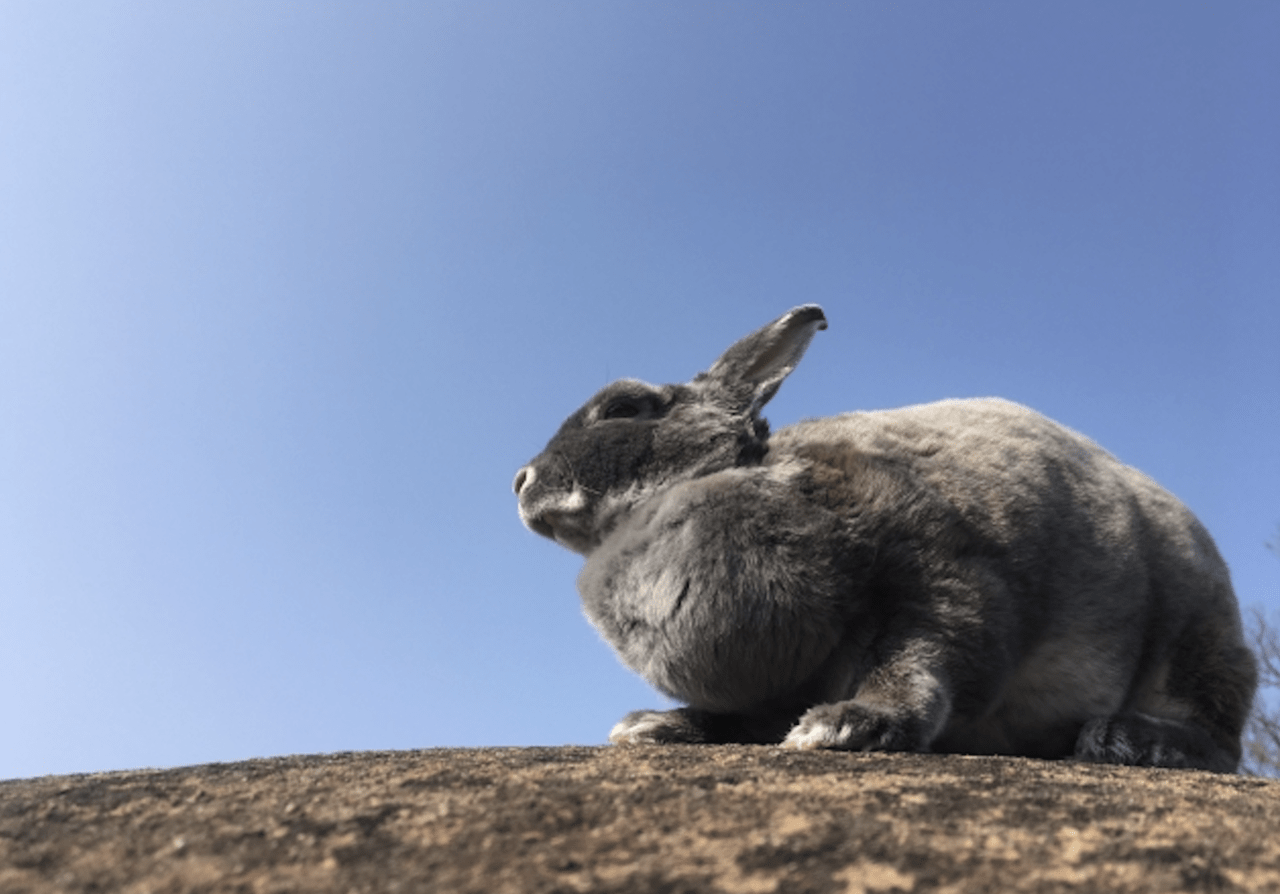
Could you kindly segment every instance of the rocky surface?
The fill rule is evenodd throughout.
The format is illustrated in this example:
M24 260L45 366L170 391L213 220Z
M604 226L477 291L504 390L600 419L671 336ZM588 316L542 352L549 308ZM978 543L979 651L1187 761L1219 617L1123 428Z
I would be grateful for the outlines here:
M680 747L473 749L293 757L167 770L40 778L0 783L0 892L417 892L724 892L1059 891L1280 891L1280 783L1241 777L1000 758L785 752L772 747Z

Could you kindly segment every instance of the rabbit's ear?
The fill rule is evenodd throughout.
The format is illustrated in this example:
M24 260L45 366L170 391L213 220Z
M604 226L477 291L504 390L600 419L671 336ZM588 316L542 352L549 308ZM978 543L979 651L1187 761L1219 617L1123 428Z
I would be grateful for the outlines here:
M772 398L784 380L798 364L815 332L828 327L824 313L819 305L805 305L793 309L778 319L745 337L729 348L709 370L698 376L695 382L702 382L726 393L742 410L754 413Z

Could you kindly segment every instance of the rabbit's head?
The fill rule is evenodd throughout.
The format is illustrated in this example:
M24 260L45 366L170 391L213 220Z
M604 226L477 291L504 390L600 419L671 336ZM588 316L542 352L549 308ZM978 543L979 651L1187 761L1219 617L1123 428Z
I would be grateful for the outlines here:
M796 308L733 345L707 370L686 384L656 386L628 378L608 385L566 420L541 454L517 473L514 483L521 518L529 528L583 555L589 555L629 511L667 486L726 468L758 462L767 450L768 425L759 412L800 360L815 332L826 327L825 315L816 304Z

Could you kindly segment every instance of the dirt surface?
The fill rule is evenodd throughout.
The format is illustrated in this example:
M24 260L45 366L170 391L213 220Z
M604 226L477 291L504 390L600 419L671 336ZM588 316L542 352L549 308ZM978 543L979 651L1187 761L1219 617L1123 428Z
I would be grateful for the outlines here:
M233 892L726 892L1055 891L1280 891L1280 782L1194 772L1147 770L999 758L787 752L767 747L664 747L435 750L284 758L166 770L39 778L0 783L0 892Z

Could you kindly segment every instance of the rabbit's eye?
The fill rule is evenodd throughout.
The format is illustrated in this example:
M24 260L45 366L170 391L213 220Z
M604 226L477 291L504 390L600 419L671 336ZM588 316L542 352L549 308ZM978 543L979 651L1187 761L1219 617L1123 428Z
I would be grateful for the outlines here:
M641 413L642 409L639 403L632 399L620 399L612 402L606 407L602 415L603 419L619 419L636 417Z

